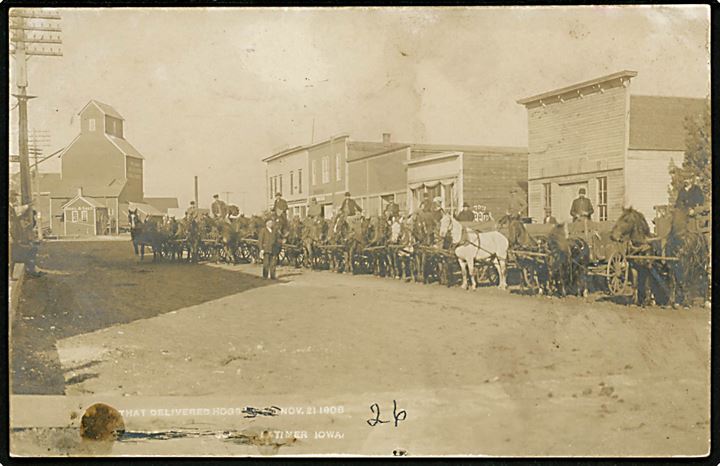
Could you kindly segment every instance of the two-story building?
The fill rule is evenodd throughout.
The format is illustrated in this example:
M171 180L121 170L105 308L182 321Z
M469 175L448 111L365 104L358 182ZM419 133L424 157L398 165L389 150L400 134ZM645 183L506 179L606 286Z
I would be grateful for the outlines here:
M580 188L585 188L588 197L594 205L594 221L615 221L624 206L632 206L642 212L649 220L654 217L654 205L667 203L670 160L679 165L682 161L684 150L684 118L702 113L706 99L630 95L630 85L637 72L626 70L517 100L527 108L529 148L528 169L529 215L538 221L550 214L560 221L569 221L572 201L577 197Z
M274 192L282 192L295 215L305 216L304 207L310 198L316 198L323 208L325 218L331 217L343 201L345 192L349 192L367 215L381 214L390 201L396 202L404 214L417 210L426 191L433 198L440 196L442 207L455 213L467 201L479 214L497 217L504 214L510 190L515 187L526 193L527 153L526 148L423 144L392 142L390 133L384 133L381 141L353 141L346 134L306 146L300 146L277 153L265 159L267 165L268 207L272 206ZM309 189L303 193L288 193L288 180L292 171L296 173L306 165L309 173Z
M279 192L288 203L290 217L294 216L305 217L308 200L308 150L303 147L296 147L276 153L262 160L266 163L267 208L271 209L274 203L275 194Z

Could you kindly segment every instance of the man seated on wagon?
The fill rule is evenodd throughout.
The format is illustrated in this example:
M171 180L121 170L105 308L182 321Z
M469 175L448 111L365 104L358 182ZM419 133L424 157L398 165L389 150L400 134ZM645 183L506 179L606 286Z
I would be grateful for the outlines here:
M506 213L510 219L524 220L527 216L527 207L528 207L524 191L517 187L513 187L510 192L508 207Z
M471 209L469 203L465 202L462 207L462 210L456 215L456 219L461 222L472 222L475 220L475 216Z
M682 231L686 228L697 232L697 222L696 218L697 212L705 203L705 197L699 185L699 177L695 177L689 177L685 179L683 188L679 192L675 204L676 211L673 216L673 227L678 231Z
M196 205L194 201L191 201L189 206L186 210L185 214L185 218L189 221L195 220L197 221L199 216L199 212Z
M213 218L217 220L225 220L227 213L227 206L225 202L219 199L218 193L213 195L214 200L211 206L211 210Z
M309 204L307 212L307 216L313 218L318 218L322 216L322 208L315 197L312 197Z
M387 221L391 223L394 219L399 217L400 213L399 206L394 200L390 200L390 201L384 210L384 214Z
M272 212L275 217L279 223L277 226L281 233L287 232L288 226L287 212L289 208L287 202L282 198L282 194L280 192L276 192Z

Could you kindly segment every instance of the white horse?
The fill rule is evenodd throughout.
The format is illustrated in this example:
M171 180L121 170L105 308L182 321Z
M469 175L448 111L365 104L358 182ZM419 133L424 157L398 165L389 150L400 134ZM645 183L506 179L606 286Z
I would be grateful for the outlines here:
M474 269L474 259L491 260L496 266L499 276L499 289L506 289L506 263L509 244L508 239L498 231L494 231L479 233L465 227L450 214L446 213L440 221L440 233L443 237L450 232L453 244L459 244L454 251L459 263L462 273L463 281L462 285L465 290L468 285L467 275L469 274L473 290L477 287ZM463 229L466 229L466 241L461 245Z

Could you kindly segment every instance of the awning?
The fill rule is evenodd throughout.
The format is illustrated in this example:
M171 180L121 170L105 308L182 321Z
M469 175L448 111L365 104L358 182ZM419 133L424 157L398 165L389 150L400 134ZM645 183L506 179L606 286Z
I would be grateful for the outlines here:
M424 187L431 189L441 184L445 186L449 186L455 184L457 181L457 179L453 177L454 178L448 178L435 180L412 183L407 184L411 190L419 189Z

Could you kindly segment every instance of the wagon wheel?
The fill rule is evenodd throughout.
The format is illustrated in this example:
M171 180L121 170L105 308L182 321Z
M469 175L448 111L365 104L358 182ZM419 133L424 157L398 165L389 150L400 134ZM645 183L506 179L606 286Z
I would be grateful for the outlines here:
M614 252L608 260L607 267L607 283L610 294L614 296L620 296L625 294L627 287L629 275L629 265L625 254L620 252Z
M497 269L494 263L487 263L485 264L480 264L476 265L475 269L476 277L476 282L479 284L484 282L486 279L490 286L499 286L499 274Z

